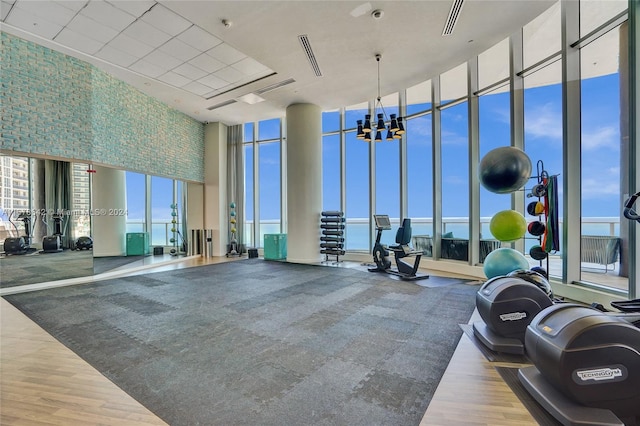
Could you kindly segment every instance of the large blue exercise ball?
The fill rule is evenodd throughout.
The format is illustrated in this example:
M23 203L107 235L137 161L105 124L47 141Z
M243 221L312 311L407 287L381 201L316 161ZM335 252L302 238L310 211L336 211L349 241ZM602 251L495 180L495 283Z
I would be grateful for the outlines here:
M522 214L514 210L504 210L495 214L490 221L490 230L493 236L498 240L502 242L509 242L517 240L521 238L525 235L527 228L527 224L526 220Z
M507 275L516 270L525 269L529 269L529 263L523 254L516 250L511 248L501 247L489 253L484 260L483 269L487 279L490 279L497 276Z
M479 167L479 178L482 185L488 190L495 193L509 193L521 189L530 178L532 170L532 164L530 159L526 153L519 148L508 146L493 149L486 154L481 160Z

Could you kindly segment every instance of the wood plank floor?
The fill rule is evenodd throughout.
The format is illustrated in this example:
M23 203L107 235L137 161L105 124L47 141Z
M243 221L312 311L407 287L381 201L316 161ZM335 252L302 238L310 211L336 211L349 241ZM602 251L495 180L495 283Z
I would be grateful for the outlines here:
M0 298L0 425L128 425L132 426L155 425L166 425L163 421L132 398L70 350L56 340L5 300Z
M34 323L6 301L0 298L0 425L142 425L164 425L165 423ZM535 421L494 368L464 334L420 425L537 425ZM164 265L152 266L153 270L169 270L239 259L215 258L196 258ZM138 269L131 274L148 273L149 269Z
M419 426L448 426L453 425L486 426L521 426L538 424L526 408L505 382L494 367L507 366L506 364L488 362L467 336L463 334L452 358ZM480 319L476 311L473 321Z

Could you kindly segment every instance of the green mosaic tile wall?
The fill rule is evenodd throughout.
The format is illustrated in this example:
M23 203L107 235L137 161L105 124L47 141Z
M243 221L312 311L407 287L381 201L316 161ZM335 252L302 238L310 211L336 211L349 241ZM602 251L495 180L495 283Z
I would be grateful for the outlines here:
M143 173L199 182L204 181L204 129L203 124L175 110L87 63L5 33L1 33L0 64L0 110L2 117L0 149L24 153L41 154L119 167Z
M0 98L2 149L21 152L42 154L72 159L90 159L92 146L91 115L91 66L74 58L59 54L43 47L6 34L1 32L0 61L0 81L1 87Z

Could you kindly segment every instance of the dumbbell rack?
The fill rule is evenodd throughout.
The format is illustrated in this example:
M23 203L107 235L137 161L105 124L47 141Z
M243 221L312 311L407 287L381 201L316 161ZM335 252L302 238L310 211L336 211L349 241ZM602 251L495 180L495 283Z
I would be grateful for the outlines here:
M323 211L321 214L321 237L320 252L325 255L325 262L328 262L330 256L335 256L335 261L336 263L340 262L339 257L345 255L344 244L344 236L345 222L344 213L341 211Z

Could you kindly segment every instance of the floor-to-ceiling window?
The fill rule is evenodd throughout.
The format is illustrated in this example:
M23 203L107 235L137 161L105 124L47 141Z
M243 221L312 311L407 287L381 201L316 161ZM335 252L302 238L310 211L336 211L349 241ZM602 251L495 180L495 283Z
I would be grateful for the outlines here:
M150 237L151 245L165 246L172 245L169 240L172 216L172 205L174 202L173 180L166 178L155 176L151 176L151 235Z
M369 155L370 143L356 138L356 131L350 131L345 134L346 152L345 166L346 178L346 202L345 215L346 219L345 240L345 246L347 250L369 250L371 246L369 227L370 220L369 171ZM347 108L345 118L348 127L355 127L356 120L363 119L368 109L365 103L357 106Z
M524 147L533 165L533 178L527 190L541 179L541 175L556 176L558 180L559 224L558 234L562 236L563 132L562 101L561 34L560 4L557 3L523 28L523 48L524 82ZM541 261L530 259L531 266L541 264L551 276L562 277L563 259L561 250L551 252L548 258ZM536 219L546 224L544 215L533 215L526 213L528 223ZM529 253L530 248L534 245L541 245L542 240L527 240L525 254ZM527 197L525 203L530 203L537 199Z
M469 236L469 145L467 91L467 64L463 63L440 76L441 92L441 132L442 194L442 238L458 238L468 240ZM450 240L442 243L442 257L457 260L468 260L468 243Z
M478 86L480 93L478 101L479 156L480 160L490 151L499 147L509 146L511 142L509 76L509 40L505 39L478 56ZM499 211L511 209L511 194L496 194L480 185L480 238L485 239L494 238L489 227L491 218Z
M626 178L623 174L626 168L623 162L628 156L621 133L627 131L621 124L621 117L628 112L622 106L628 91L627 83L620 79L620 54L626 55L627 44L619 23L614 23L604 30L602 35L589 36L591 32L626 9L627 1L594 1L580 3L580 33L583 45L580 50L581 102L581 253L581 280L627 291L628 287L628 261L623 250L626 245L622 243L628 238L626 220L622 217L623 187Z
M433 149L431 104L431 80L408 88L406 92L407 106L406 132L407 156L407 203L408 215L412 220L412 234L421 239L420 243L423 249L427 249L426 254L431 254L428 249L433 233Z
M126 213L127 211L126 228L128 233L141 232L145 232L146 212L146 178L144 174L128 171L125 172L126 186Z
M178 253L186 250L185 242L186 234L183 200L184 182L163 177L147 175L126 170L125 174L126 186L126 227L127 233L133 233L146 232L150 234L150 246L170 246L175 248ZM151 218L150 224L146 221Z
M281 230L281 159L280 119L273 119L258 122L258 159L259 165L258 174L259 196L259 245L262 246L265 234L279 234Z
M340 111L331 111L322 113L322 129L323 133L322 160L322 207L323 211L341 211L341 204L340 153Z
M245 194L244 206L245 210L244 215L245 220L243 238L247 247L255 246L254 237L254 153L254 147L253 143L254 137L254 123L246 123L244 126L244 181L244 196Z

